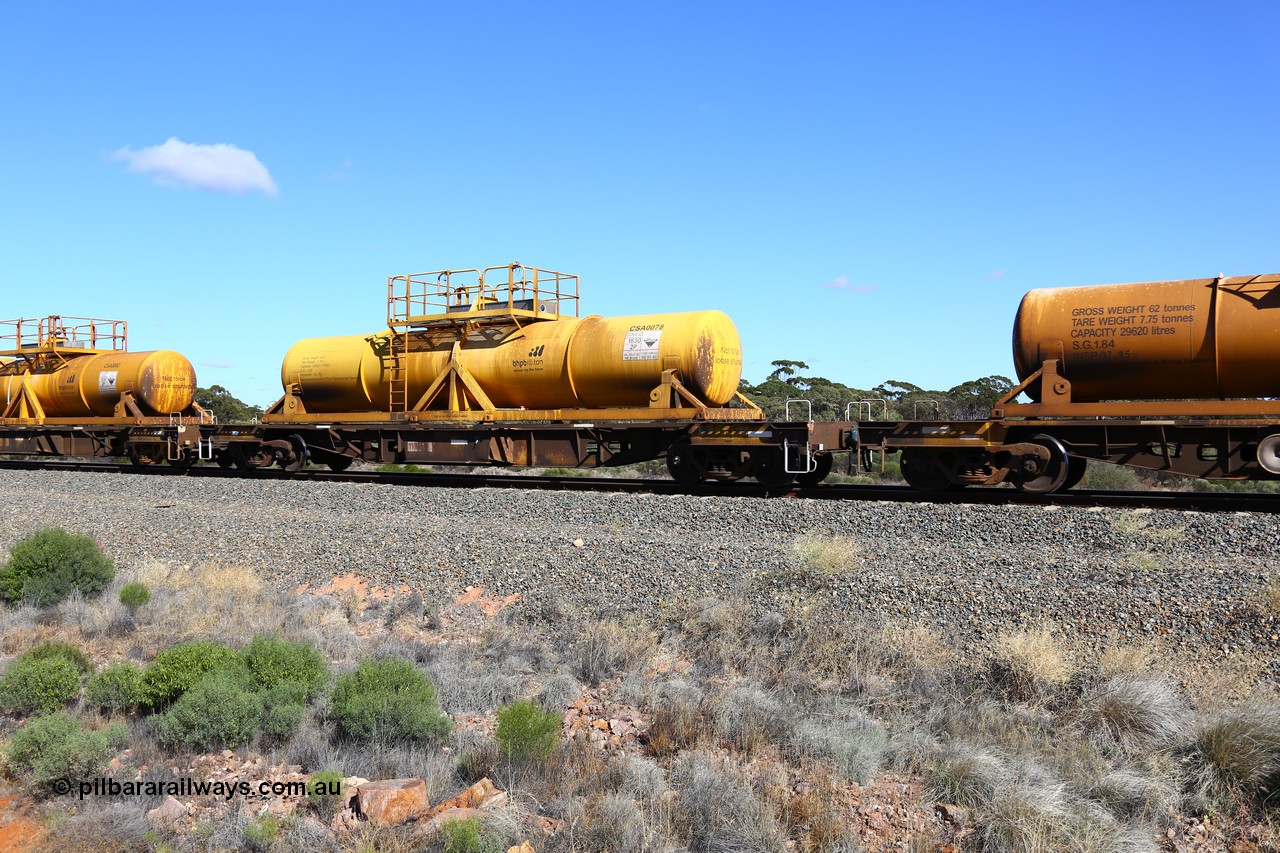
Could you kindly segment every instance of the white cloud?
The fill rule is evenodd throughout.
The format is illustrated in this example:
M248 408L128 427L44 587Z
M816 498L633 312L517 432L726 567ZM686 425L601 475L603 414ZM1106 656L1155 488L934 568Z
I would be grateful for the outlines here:
M1007 270L1003 268L995 270L985 276L989 280L999 280L1004 278L1007 274Z
M194 144L172 137L161 145L135 150L127 146L113 153L112 159L125 161L129 171L153 175L156 183L161 185L241 194L247 191L259 191L269 195L277 194L277 186L266 167L258 160L254 153L230 144Z
M859 284L851 282L846 275L841 275L826 284L826 288L836 290L845 290L849 292L864 294L876 292L880 290L879 286L870 284Z

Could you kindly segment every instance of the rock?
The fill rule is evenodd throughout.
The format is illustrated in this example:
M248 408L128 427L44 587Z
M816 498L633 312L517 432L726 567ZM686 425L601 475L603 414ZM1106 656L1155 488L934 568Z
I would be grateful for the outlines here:
M432 817L449 809L472 809L489 808L507 802L507 793L498 789L486 776L454 797L440 803L429 812L427 816Z
M357 796L357 789L362 785L370 784L370 780L355 776L346 777L341 780L341 790L343 791L344 803L344 807L350 808L354 808L353 803Z
M553 834L562 830L566 824L565 820L542 816L535 816L534 821L544 836Z
M386 780L366 783L357 787L357 800L360 812L375 826L393 826L424 814L429 806L425 782L419 778Z
M147 818L157 824L173 824L187 817L189 813L188 807L172 796L166 796L164 800L160 806L148 812Z
M968 814L967 810L955 804L941 803L934 804L935 811L942 820L946 822L957 826L961 826L965 824L968 818Z
M525 841L517 845L508 848L507 853L535 853L535 849L530 842Z
M297 805L297 801L292 799L287 799L280 797L276 797L267 801L260 813L269 813L277 817L284 817L294 812Z
M359 825L359 821L353 809L348 807L337 812L331 822L330 829L336 834L342 836L347 835Z

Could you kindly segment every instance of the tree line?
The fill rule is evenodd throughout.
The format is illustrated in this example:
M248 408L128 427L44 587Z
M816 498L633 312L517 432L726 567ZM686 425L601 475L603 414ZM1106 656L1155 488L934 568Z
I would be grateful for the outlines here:
M948 390L928 390L908 382L889 380L870 389L857 389L822 377L807 375L811 369L804 361L784 360L772 361L773 371L759 384L741 383L740 392L764 409L770 419L785 419L787 400L808 400L812 406L812 417L816 420L888 420L943 419L958 420L987 418L997 402L1015 386L1008 377L993 375L965 382ZM803 405L791 404L791 419L804 419L808 412Z

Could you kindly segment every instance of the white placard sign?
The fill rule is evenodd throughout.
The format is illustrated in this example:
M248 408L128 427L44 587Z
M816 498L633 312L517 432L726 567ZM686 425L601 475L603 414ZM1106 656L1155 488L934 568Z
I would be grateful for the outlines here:
M647 329L634 329L627 332L624 342L622 356L624 361L659 360L659 345L662 334L662 328L649 328Z
M117 392L117 377L118 371L112 370L110 371L102 371L98 376L99 393L103 395L115 395Z

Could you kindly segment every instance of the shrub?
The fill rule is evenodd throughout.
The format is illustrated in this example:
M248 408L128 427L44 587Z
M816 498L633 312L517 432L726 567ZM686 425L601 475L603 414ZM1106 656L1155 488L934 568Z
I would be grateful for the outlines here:
M248 689L244 678L233 672L224 670L208 674L175 701L169 710L155 718L161 741L166 744L182 744L209 750L222 747L234 749L251 739L263 715L263 704L259 696Z
M804 721L796 726L791 736L792 747L802 756L812 756L829 761L840 776L865 784L875 779L884 767L889 747L889 739L882 725L868 717L859 716L846 721Z
M735 749L750 752L771 741L781 742L788 737L795 711L761 688L750 684L740 684L729 689L718 699L714 707L713 718L716 733Z
M995 797L997 791L1014 776L1004 762L995 756L963 745L956 744L949 747L926 768L926 780L925 795L933 801L951 803L970 808L986 808Z
M1205 723L1196 734L1193 756L1201 794L1215 805L1226 805L1236 796L1246 804L1259 794L1274 789L1280 781L1280 705L1273 700L1254 698Z
M719 853L723 851L771 851L783 849L783 838L768 809L728 765L697 755L683 759L676 768L672 778L681 795L675 801L674 818L676 827L686 836L690 853Z
M17 543L11 548L9 561L0 570L0 596L12 604L25 600L40 606L55 604L67 598L75 589L88 596L98 594L115 577L112 562L89 537L70 533L60 528L47 528Z
M120 602L132 612L150 601L150 592L145 584L138 582L133 582L124 585L121 589L119 595Z
M125 746L129 740L128 731L123 725L115 724L96 731L85 730L69 713L62 711L30 721L15 733L8 744L7 760L14 769L32 772L38 783L47 784L62 777L83 779L97 774L112 754Z
M6 710L24 713L54 711L75 699L80 690L81 676L75 666L62 657L30 658L23 656L11 663L0 678L0 706Z
M544 710L537 702L525 699L520 699L500 708L497 713L497 722L494 736L502 753L509 758L519 761L547 758L554 752L561 739L563 720L561 715L549 710Z
M141 668L129 661L118 661L108 665L88 679L85 691L86 699L92 704L105 710L119 712L140 704L143 696L143 674Z
M1191 711L1172 683L1165 679L1128 674L1114 676L1095 688L1085 697L1082 710L1083 719L1105 743L1115 743L1127 751L1165 747L1182 733L1191 720Z
M357 668L338 679L329 707L329 713L344 734L355 739L382 741L432 739L444 738L452 729L452 721L440 711L434 685L408 661L396 658L362 660Z
M319 812L325 823L329 822L339 806L344 800L347 792L346 787L342 782L344 774L334 769L325 769L312 774L307 783L307 799Z
M265 851L270 849L276 841L280 833L280 820L272 814L264 814L253 818L244 828L243 834L251 849Z
M283 741L289 739L300 729L305 713L304 705L294 703L272 704L266 700L263 705L266 709L262 721L262 731L264 735L277 741Z
M291 682L302 687L304 692L304 699L310 699L319 691L327 674L327 664L319 651L306 643L292 643L264 635L258 635L241 654L241 658L256 684L266 688L271 688L285 682Z
M440 835L444 843L444 853L500 853L505 848L500 837L490 833L482 833L479 818L473 817L447 821L441 826Z
M237 658L235 652L225 645L211 641L190 641L173 646L160 652L143 673L143 698L146 705L157 708L168 704L190 689L208 673L233 663Z
M54 658L61 658L72 664L82 676L92 672L95 668L85 653L72 643L61 641L46 641L30 649L21 656L22 659L37 660L42 660Z

